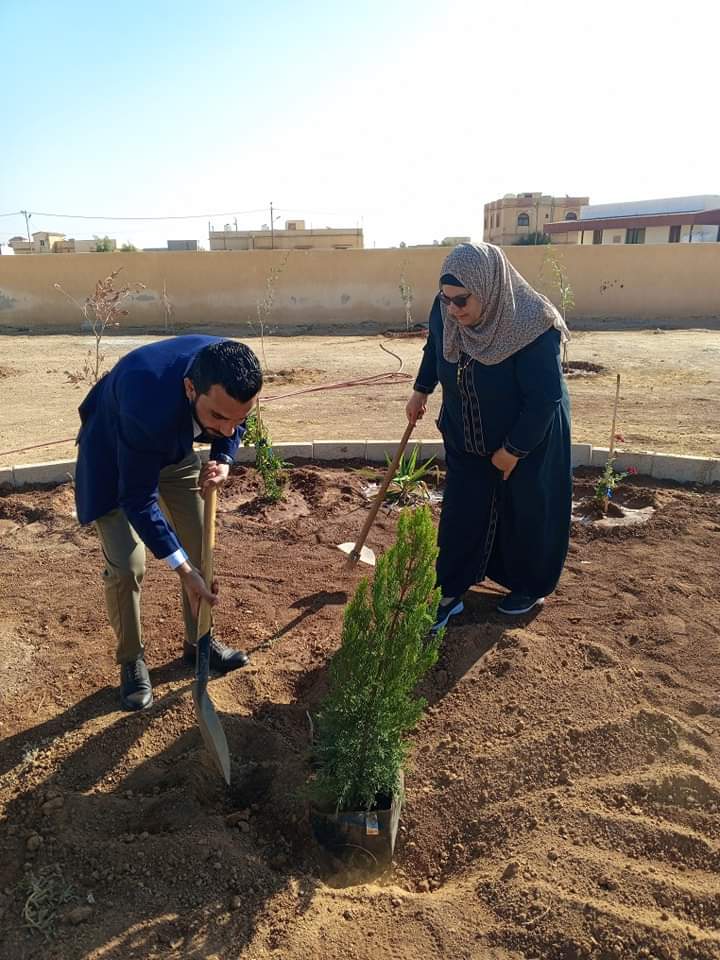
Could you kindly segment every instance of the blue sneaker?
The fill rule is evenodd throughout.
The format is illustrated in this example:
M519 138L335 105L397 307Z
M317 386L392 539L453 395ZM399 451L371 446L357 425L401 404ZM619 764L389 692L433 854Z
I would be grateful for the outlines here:
M497 607L497 611L503 614L511 616L517 616L525 614L531 611L534 607L543 605L545 597L536 597L518 592L513 591L504 598Z
M442 598L438 606L437 614L435 622L431 628L431 632L434 633L446 626L450 618L463 612L464 608L464 604L461 597L455 597L451 598Z

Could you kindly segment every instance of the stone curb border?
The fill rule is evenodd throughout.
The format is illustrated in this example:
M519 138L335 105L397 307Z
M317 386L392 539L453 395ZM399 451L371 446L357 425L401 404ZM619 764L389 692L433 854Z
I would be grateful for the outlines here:
M615 464L620 471L634 466L640 474L654 478L680 482L705 484L720 483L720 458L705 458L687 455L622 451L616 455ZM393 456L399 441L324 441L276 443L272 447L279 457L289 460L295 458L328 462L351 459L365 460L372 463L385 463L386 455ZM57 483L74 478L75 460L62 460L35 464L18 465L0 469L0 484L7 484L17 489L30 484ZM572 445L572 467L585 466L601 467L606 464L609 448L580 443ZM442 441L418 441L408 445L408 451L418 447L418 457L425 459L432 457L444 462L444 446ZM241 447L236 458L237 463L253 463L255 458L254 447ZM201 459L207 459L208 449L200 450Z

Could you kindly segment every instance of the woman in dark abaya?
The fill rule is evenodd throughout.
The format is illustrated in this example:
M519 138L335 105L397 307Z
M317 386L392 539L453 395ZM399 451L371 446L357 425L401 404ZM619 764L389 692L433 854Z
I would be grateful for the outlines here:
M463 594L487 577L509 590L497 610L510 616L524 614L541 604L557 585L565 560L569 538L572 489L569 399L561 367L561 346L568 338L567 327L554 306L527 283L497 246L482 244L459 244L443 262L439 292L431 309L429 333L418 375L405 412L412 423L424 415L429 394L441 383L442 403L438 424L446 449L447 480L439 525L437 575L442 594L435 630L446 625L451 617L463 611Z

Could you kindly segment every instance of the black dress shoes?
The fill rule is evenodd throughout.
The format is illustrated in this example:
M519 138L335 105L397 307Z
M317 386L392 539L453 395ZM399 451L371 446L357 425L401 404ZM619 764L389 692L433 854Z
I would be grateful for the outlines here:
M216 637L212 636L210 640L210 653L209 666L211 671L224 674L249 664L249 657L242 651L236 650L220 642ZM184 653L184 660L195 665L197 654L197 646L185 644Z
M122 706L128 710L139 711L147 708L152 705L153 701L152 687L144 658L141 654L135 660L121 665L120 689Z

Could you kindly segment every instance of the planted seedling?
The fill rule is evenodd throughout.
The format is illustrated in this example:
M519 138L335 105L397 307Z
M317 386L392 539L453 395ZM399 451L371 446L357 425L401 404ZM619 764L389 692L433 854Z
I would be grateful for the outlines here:
M270 436L260 413L260 406L258 401L254 412L249 415L246 420L246 432L243 438L243 446L255 445L255 466L262 479L264 496L271 502L275 503L282 499L286 477L285 470L289 465L274 453Z
M354 846L369 850L375 860L391 858L402 792L402 769L409 747L407 736L419 720L426 703L414 693L421 677L436 663L441 635L430 634L441 592L435 587L436 535L430 509L426 506L400 513L396 543L378 559L372 584L364 577L345 612L341 647L330 664L330 688L317 717L317 776L311 790L315 803L314 829L319 839L337 853Z
M603 514L607 513L609 501L613 496L617 486L628 474L627 472L614 470L614 460L608 459L594 489L594 501L601 510Z
M626 471L617 471L614 466L615 460L615 442L624 442L624 435L616 432L618 407L620 396L620 374L616 376L616 390L613 411L611 434L607 461L595 486L593 500L603 515L607 514L609 503L613 497L617 486L626 476L637 474L637 470L631 467Z

